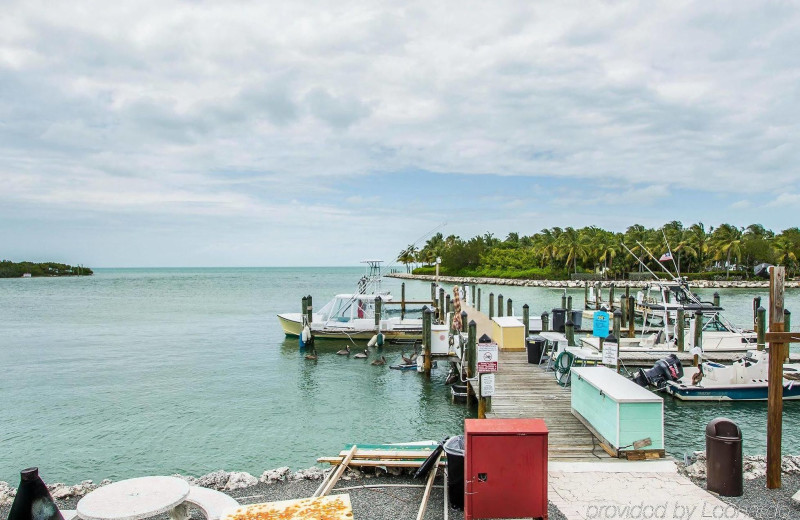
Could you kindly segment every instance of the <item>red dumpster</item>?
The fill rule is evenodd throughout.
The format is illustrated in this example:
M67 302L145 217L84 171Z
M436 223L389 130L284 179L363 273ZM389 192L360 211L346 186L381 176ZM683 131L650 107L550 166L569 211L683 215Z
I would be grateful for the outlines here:
M465 424L465 520L485 518L518 518L522 517L547 518L547 505L548 430L543 419L466 419Z

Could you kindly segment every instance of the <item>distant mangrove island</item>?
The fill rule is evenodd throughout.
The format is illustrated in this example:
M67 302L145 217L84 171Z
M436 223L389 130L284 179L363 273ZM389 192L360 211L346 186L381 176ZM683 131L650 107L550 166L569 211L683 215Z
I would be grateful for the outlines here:
M64 276L88 276L93 274L92 269L82 266L73 266L65 264L53 262L33 263L35 262L14 262L7 260L2 260L0 263L0 278L41 277Z
M776 233L756 223L743 228L727 224L707 228L700 222L685 228L680 221L672 221L659 228L650 229L635 223L623 233L609 231L593 226L576 229L572 227L544 229L528 236L513 232L502 240L489 233L466 240L454 235L444 237L442 233L435 234L419 249L413 243L401 251L396 260L405 265L407 272L423 275L435 273L436 259L440 258L440 274L447 276L500 278L540 280L591 279L597 278L612 279L634 278L635 274L646 270L637 257L653 272L662 272L665 267L690 279L749 279L755 276L755 268L761 264L785 265L788 276L798 276L800 252L800 228L792 227Z

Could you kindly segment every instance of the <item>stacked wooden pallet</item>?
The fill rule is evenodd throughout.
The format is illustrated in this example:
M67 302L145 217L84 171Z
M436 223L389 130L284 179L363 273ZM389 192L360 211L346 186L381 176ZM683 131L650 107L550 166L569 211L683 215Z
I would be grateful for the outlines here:
M352 466L373 467L418 468L431 454L436 447L436 443L428 444L395 444L373 445L359 445L347 465ZM353 447L349 445L336 456L318 458L316 462L341 465Z

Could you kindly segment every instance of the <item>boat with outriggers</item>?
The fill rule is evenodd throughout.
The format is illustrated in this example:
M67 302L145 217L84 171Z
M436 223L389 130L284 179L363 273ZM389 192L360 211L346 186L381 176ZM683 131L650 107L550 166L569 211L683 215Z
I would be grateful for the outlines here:
M369 341L380 333L385 341L399 341L418 340L422 338L422 319L402 316L391 316L387 311L388 304L395 303L391 294L381 290L381 260L364 260L368 272L359 280L356 292L339 294L335 296L318 311L277 314L278 319L285 334L291 337L302 337L305 333L317 339L349 339L355 341Z

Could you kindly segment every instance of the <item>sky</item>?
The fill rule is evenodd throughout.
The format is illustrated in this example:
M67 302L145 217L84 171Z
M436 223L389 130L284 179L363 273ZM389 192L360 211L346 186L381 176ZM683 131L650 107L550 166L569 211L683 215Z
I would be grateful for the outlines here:
M715 226L761 224L776 231L800 225L800 3L793 1L421 1L119 1L50 2L3 0L0 21L0 259L53 261L97 267L354 265L368 257L392 261L400 251L435 229L465 238L490 232L503 239L510 231L528 235L552 226L597 226L620 232L634 223L656 228L671 220Z

